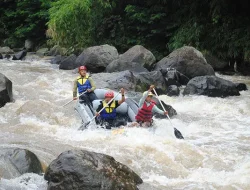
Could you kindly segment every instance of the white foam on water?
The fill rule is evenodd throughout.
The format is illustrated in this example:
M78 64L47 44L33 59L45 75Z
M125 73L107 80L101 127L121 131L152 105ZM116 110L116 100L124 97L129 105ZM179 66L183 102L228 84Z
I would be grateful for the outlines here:
M47 188L47 182L42 178L44 177L36 174L26 173L28 174L23 174L23 175L17 178L13 179L5 179L3 177L0 181L0 190L46 190Z
M173 106L179 114L171 119L172 125L168 119L155 119L154 123L156 128L152 129L132 128L125 128L122 133L101 129L96 129L95 125L91 124L89 129L82 131L77 130L81 125L81 121L74 110L74 102L64 107L61 106L72 99L73 80L78 76L70 71L57 70L47 63L42 61L35 61L29 62L0 60L1 72L7 76L13 83L13 90L16 101L14 104L9 103L5 107L0 109L0 142L1 146L26 148L35 152L41 160L48 164L62 152L71 149L84 149L111 155L118 161L125 164L139 174L147 185L142 190L158 189L250 189L250 158L248 154L250 150L250 91L241 92L241 96L223 98L211 98L203 96L181 96L177 97L159 96L164 102ZM27 174L30 179L26 185L22 183L22 177L10 180L3 180L5 187L14 189L20 185L26 190L41 189L46 189L46 184L41 176ZM217 75L233 82L242 82L249 85L250 77ZM98 75L94 74L97 86L102 87L106 81L99 76L109 76L105 74ZM183 141L175 138L173 126L181 132L185 139Z

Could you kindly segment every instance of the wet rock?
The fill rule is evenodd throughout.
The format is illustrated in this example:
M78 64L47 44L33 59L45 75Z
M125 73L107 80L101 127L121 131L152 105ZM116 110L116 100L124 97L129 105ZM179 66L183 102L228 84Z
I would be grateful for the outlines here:
M189 46L185 46L183 47L178 49L174 51L166 57L159 61L156 65L155 70L160 71L161 71L164 77L165 77L169 69L176 69L180 75L180 78L178 79L178 83L186 85L188 81L197 76L214 75L215 75L214 71L211 65L209 65L204 57L201 52L200 52L194 48Z
M48 53L49 49L47 48L42 48L38 50L37 49L36 54L42 57L46 55L48 55Z
M1 177L3 177L7 179L14 178L26 173L31 173L42 174L43 172L42 166L39 160L36 155L28 150L24 149L14 148L5 148L0 150L0 165Z
M174 69L167 71L165 75L166 82L166 86L176 85L177 86L181 86L181 85L178 81L180 80L180 76L178 72Z
M109 64L106 68L106 72L110 72L108 73L115 72L129 70L133 72L147 72L149 71L140 64L141 63L133 62L128 62L121 60L115 60Z
M107 87L114 90L120 90L120 88L125 88L127 90L135 90L136 83L134 74L130 71L127 70L127 71L118 72L120 73L118 75L112 74L113 75L112 79L108 81L108 85Z
M48 190L60 190L64 189L71 190L69 189L80 190L91 190L95 189L102 190L120 190L118 189L134 190L138 189L137 185L143 182L141 178L128 167L116 161L113 157L99 153L91 152L84 150L72 150L64 152L55 160L50 164L46 172L44 177L48 182Z
M150 70L153 66L156 60L153 54L148 50L142 46L140 45L136 45L131 48L123 54L119 56L119 58L117 61L117 62L119 65L125 62L126 63L132 62L139 63L141 66Z
M214 56L209 53L204 53L204 56L207 62L207 63L211 65L215 71L220 71L226 68L227 66L228 68L228 63L225 61L223 61Z
M25 40L25 45L24 46L28 51L32 50L34 46L34 42L32 40L28 39Z
M105 69L108 65L110 63L114 60L118 59L119 56L118 53L117 49L115 47L108 45L100 45L102 46L98 46L90 47L84 50L77 58L76 63L76 67L83 65L87 66L88 70L89 70L92 72L96 73L105 71Z
M3 57L6 59L10 59L11 57L11 55L7 54Z
M166 91L168 96L179 96L180 92L179 88L177 87L179 86L174 85L170 85L167 89Z
M12 82L4 75L0 73L0 107L3 107L7 102L11 102L13 101L12 86Z
M247 89L247 88L246 84L242 83L235 83L236 87L239 91L246 91Z
M3 59L3 57L1 53L0 54L0 59Z
M169 117L173 117L173 116L177 115L177 111L170 105L165 104L163 101L161 101L166 111L168 111L168 113ZM167 116L156 113L153 115L157 118L163 119L167 119ZM154 98L154 102L155 101L158 108L162 110L163 110L161 104L160 104L158 99Z
M15 54L14 55L12 59L13 60L21 60L26 56L27 52L26 50L23 50Z
M59 55L55 56L51 61L51 64L55 64L59 65L66 57Z
M13 50L8 47L0 47L0 53L5 54L12 54L15 52Z
M166 89L166 83L165 79L160 71L154 71L150 72L146 72L138 73L134 73L135 79L136 84L135 91L143 92L147 90L151 84L154 84L158 93L161 94L165 93Z
M67 70L71 70L76 68L76 59L77 59L76 55L71 55L62 60L59 66L59 69Z
M230 81L225 80L215 76L199 76L201 77L196 77L189 81L189 82L184 90L183 94L186 95L194 95L192 94L205 95L211 97L220 97L235 96L239 96L240 94L238 89L237 89L235 84Z
M51 49L48 53L48 56L53 56L62 55L66 55L67 51L67 49L65 48L60 47L59 45L56 45L52 48Z

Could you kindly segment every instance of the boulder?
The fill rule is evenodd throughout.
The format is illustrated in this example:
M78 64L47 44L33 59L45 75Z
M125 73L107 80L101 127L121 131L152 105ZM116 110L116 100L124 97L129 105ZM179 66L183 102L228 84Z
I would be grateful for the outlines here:
M166 89L166 83L165 79L160 71L153 71L151 72L146 72L138 73L134 73L135 79L135 85L136 83L135 89L136 91L143 92L147 90L151 84L154 84L156 86L156 90L161 94L165 93Z
M177 113L175 109L170 105L165 104L163 101L161 101L166 111L168 111L168 114L170 118L176 115L177 115ZM153 115L157 118L163 119L167 119L167 116L156 113ZM158 108L162 110L163 110L161 105L160 104L158 99L154 98L154 102L155 101Z
M247 88L246 84L242 83L235 83L236 87L239 91L246 91L247 89Z
M7 102L11 102L13 101L12 86L12 82L6 77L2 74L0 72L0 107L3 107Z
M84 50L77 58L76 62L76 66L75 68L79 66L85 65L91 72L95 72L96 73L105 71L105 69L108 65L110 63L115 60L119 57L117 49L115 47L108 45L100 45L102 46L98 46L90 47Z
M48 55L48 53L49 49L47 48L42 48L38 50L37 49L36 54L42 57L46 55Z
M168 87L166 91L167 95L170 96L179 96L180 92L179 88L177 88L179 87L175 85L172 85L168 86Z
M115 60L109 64L106 68L106 72L110 72L108 73L115 72L129 70L133 72L145 72L149 71L140 64L141 63L133 62L129 62L123 61Z
M12 59L13 60L21 60L26 56L27 52L26 50L23 50L15 54L14 55Z
M176 69L171 69L169 70L165 73L166 85L168 87L172 85L178 86L182 86L181 85L178 81L180 80L180 75L177 71Z
M39 160L36 155L28 150L24 149L14 148L5 148L0 150L0 167L1 177L3 177L7 179L18 177L26 173L31 173L42 174L43 172L42 166Z
M26 61L34 61L41 60L41 57L35 54L35 52L28 52L24 59Z
M3 59L3 57L1 53L0 54L0 59Z
M66 55L67 53L67 49L65 48L60 47L59 45L56 45L52 48L51 49L48 53L48 56L53 56L62 55Z
M224 61L223 61L212 55L208 53L204 53L204 56L207 62L207 63L211 65L215 71L220 71L226 68L227 66L228 68L228 62Z
M140 45L137 45L131 48L123 54L119 56L119 57L118 61L117 61L119 65L125 62L125 63L132 62L138 63L143 67L148 69L149 70L152 68L156 60L153 54L148 50L147 49Z
M11 57L11 55L7 54L3 57L6 59L10 59Z
M64 56L59 55L55 56L51 61L51 64L59 64L57 65L61 64L61 62L67 57Z
M71 55L62 60L59 66L59 69L68 70L72 70L76 68L76 59L77 59L76 55Z
M116 76L113 72L112 79L108 81L108 85L107 87L111 89L119 91L121 87L122 88L125 88L127 90L135 90L135 83L136 83L134 74L130 71L125 71L119 72Z
M118 189L134 190L138 189L137 185L143 182L141 178L134 172L126 166L116 161L113 157L106 155L98 153L88 151L84 150L71 150L63 152L58 158L53 161L48 167L44 177L48 182L48 186L47 190L68 190L72 189L77 190L91 190L95 189L102 190L120 190Z
M235 96L239 96L240 94L238 89L237 89L235 84L230 81L214 76L199 76L201 77L196 77L189 81L189 82L184 90L183 94L186 95L194 95L192 94L205 95L211 97L220 97Z
M12 54L15 52L13 50L8 47L0 47L0 53L5 54Z
M28 39L25 40L25 45L24 46L28 51L32 50L34 46L34 42L32 40Z
M159 61L156 65L155 70L160 71L162 72L164 76L165 76L168 70L171 69L176 69L176 70L180 75L178 82L185 85L189 82L188 81L197 76L214 75L215 75L214 71L211 65L209 65L204 57L201 52L192 47L188 46L184 46L184 47L178 49L174 51L166 57Z

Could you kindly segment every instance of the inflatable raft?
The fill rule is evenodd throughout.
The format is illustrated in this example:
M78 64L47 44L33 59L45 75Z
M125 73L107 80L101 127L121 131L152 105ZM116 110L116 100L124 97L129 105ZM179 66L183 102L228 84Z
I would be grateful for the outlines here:
M79 99L75 107L76 112L78 113L82 121L82 125L91 121L91 120L95 115L96 112L95 111L104 99L105 97L105 93L109 90L105 89L97 89L94 91L98 99L92 102L93 106L88 103L87 101ZM128 98L127 99L125 95L125 102L124 102L116 109L117 111L117 118L125 120L127 122L131 122L135 121L135 115L137 114L138 110L138 104L132 99ZM120 93L115 99L115 100L119 100L122 98ZM114 96L116 96L118 92L115 92L114 90ZM93 122L93 123L97 124L95 119Z

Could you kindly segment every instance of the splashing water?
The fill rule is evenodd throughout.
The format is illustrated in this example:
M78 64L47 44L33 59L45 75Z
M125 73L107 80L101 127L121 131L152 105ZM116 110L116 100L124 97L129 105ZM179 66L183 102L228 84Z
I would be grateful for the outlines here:
M43 163L47 165L63 151L71 149L85 149L113 156L116 160L128 166L141 176L145 182L138 188L143 190L182 189L188 190L205 189L218 189L227 190L250 189L250 100L250 91L241 92L241 96L224 98L211 98L203 96L186 96L174 97L160 96L161 99L175 108L178 114L172 121L174 125L183 135L186 140L179 140L174 137L174 130L167 119L155 119L155 129L151 130L136 128L127 128L123 134L115 134L102 129L91 129L84 131L78 131L81 121L74 109L74 102L66 107L61 106L72 98L72 91L73 81L77 74L70 71L63 71L44 61L35 61L29 62L0 60L1 72L12 81L15 103L9 103L4 107L0 109L0 148L14 147L25 148L35 153ZM43 177L35 174L26 174L14 179L0 179L0 190L44 190L48 187ZM111 75L107 73L100 73L92 76L96 83L97 87L108 87L106 82L111 79ZM220 75L220 77L236 82L245 82L250 89L250 78L239 76L226 76Z

